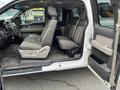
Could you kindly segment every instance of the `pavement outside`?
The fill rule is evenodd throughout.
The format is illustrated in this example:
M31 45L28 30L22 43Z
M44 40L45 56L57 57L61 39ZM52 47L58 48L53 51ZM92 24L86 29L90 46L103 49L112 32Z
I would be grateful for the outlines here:
M108 90L102 82L98 79L97 78L90 70L86 68L81 68L83 69L77 69L64 71L54 72L50 72L46 73L36 74L21 76L14 77L4 78L5 88L5 90Z

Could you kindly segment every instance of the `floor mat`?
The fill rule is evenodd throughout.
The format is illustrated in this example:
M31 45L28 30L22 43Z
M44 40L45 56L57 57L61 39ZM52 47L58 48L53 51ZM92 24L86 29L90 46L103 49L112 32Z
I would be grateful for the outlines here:
M66 53L61 50L54 48L52 48L51 51L46 59L42 59L32 60L34 59L30 60L26 59L28 60L21 60L21 63L38 63L46 61L56 62L60 62L65 61L74 60L76 58L80 58L81 55L80 54L76 55L74 55L76 56L72 58L67 55Z
M36 59L29 60L25 60L21 59L19 52L18 48L19 50L19 45L12 45L6 49L2 51L1 49L0 51L0 55L1 61L0 59L0 64L4 66L11 66L24 64L37 63L46 63L47 61L50 62L55 62L66 61L73 60L77 57L72 58L67 55L67 54L60 50L55 48L51 50L51 51L47 59L40 59L34 60ZM80 55L78 55L77 58L79 57L80 59Z
M49 59L54 60L58 60L63 59L70 58L67 54L60 50L55 49L53 50L52 51L48 57Z
M0 64L3 65L14 65L18 64L20 59L20 55L18 50L19 46L14 44L10 46L4 50L0 50L0 59L1 57Z

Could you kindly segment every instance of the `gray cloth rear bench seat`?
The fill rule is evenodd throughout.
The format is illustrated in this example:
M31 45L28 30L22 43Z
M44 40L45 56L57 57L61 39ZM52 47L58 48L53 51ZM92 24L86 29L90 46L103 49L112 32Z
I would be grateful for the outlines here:
M57 38L60 48L64 50L70 50L75 48L79 48L82 41L82 39L85 27L86 27L86 13L85 8L82 8L81 12L82 11L82 13L80 15L79 19L76 24L77 25L71 25L70 30L69 28L68 35L66 36L57 36Z

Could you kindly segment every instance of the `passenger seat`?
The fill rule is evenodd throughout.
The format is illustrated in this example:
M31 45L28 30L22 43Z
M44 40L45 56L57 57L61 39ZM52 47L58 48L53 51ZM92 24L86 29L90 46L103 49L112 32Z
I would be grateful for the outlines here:
M75 52L71 52L75 50L74 49L78 50L78 48L79 50L82 42L82 38L84 33L84 31L86 24L86 16L85 9L81 9L83 10L81 14L80 15L79 19L74 27L71 28L68 33L68 36L64 37L66 36L57 36L57 38L60 48L64 50L68 51L68 55L70 56L74 56Z
M26 38L24 40L20 46L19 52L20 52L22 58L47 58L48 55L50 51L52 42L53 40L53 38L57 24L57 20L55 19L57 19L57 15L56 8L55 8L51 6L49 6L48 9L48 14L50 15L51 19L45 27L41 35L32 34L30 35Z

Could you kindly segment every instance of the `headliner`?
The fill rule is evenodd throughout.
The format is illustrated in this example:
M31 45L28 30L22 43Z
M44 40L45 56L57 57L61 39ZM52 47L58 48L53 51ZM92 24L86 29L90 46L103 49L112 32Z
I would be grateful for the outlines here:
M33 0L35 1L31 0L23 0L25 1L21 0L23 1L19 0L17 1L22 1L18 3L17 6L19 6L19 8L27 9L31 8L40 7L46 7L50 5L57 7L59 7L69 9L82 5L83 5L83 2L79 0ZM16 5L12 7L15 8L16 8L16 6Z

